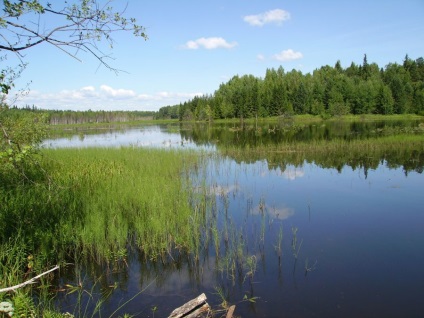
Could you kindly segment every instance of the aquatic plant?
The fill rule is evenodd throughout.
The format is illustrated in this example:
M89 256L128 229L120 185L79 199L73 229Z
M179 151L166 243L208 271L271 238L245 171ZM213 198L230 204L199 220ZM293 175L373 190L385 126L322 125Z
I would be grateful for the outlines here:
M303 239L301 240L299 244L298 245L297 238L297 234L298 228L293 226L291 227L292 231L292 244L291 244L293 255L297 261L297 259L303 242Z

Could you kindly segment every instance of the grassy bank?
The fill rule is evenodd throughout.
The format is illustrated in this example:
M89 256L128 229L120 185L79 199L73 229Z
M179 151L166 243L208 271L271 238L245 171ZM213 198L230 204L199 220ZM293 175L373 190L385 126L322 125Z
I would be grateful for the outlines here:
M138 248L147 259L177 258L181 254L190 253L197 249L200 219L190 204L190 185L187 172L196 165L199 159L199 153L189 152L124 148L120 149L105 149L97 148L80 150L74 149L43 150L39 168L27 177L27 181L18 183L13 180L3 183L0 188L0 244L0 288L16 285L44 271L57 263L81 261L86 259L104 263L125 262L128 247ZM28 304L22 308L31 308L35 313L37 309L31 302L31 287L27 287L14 294L0 294L0 301L10 299L16 308L18 293L25 296ZM48 277L40 285L48 289Z
M283 116L274 117L257 118L251 118L243 119L243 122L252 124L256 122L269 123L274 123L279 121L283 119L290 119L297 123L306 123L326 121L348 121L352 122L357 121L380 121L387 120L391 121L414 120L424 120L424 117L419 115L413 114L405 114L383 115L366 114L360 115L353 115L335 116L323 118L323 117L319 115L314 115L307 114L303 115ZM240 123L240 118L231 118L227 119L222 119L214 120L215 123Z

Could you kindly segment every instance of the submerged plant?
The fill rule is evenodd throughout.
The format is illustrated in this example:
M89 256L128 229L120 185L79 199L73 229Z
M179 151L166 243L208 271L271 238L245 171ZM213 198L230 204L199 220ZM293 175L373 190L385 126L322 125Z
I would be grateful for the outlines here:
M303 242L303 239L301 240L299 246L297 243L297 234L298 228L293 226L292 227L292 236L293 234L292 241L292 248L293 254L296 260L297 260L298 256L299 253Z
M279 259L281 258L282 254L282 250L283 232L283 228L281 225L280 227L277 239L277 244L274 246L277 252Z
M309 264L309 260L307 257L305 261L305 267L304 265L305 271L305 276L307 276L307 273L312 271L315 270L316 264L317 264L317 260L311 265Z

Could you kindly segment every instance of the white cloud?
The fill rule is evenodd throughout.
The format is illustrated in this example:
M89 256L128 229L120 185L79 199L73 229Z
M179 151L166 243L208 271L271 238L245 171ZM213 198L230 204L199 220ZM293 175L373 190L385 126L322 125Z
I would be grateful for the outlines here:
M257 59L261 61L265 60L265 56L262 54L258 54L257 57Z
M284 10L280 9L274 9L276 10L271 10L266 12L255 15L249 15L244 17L243 20L249 24L253 26L262 26L266 24L273 23L279 25L283 24L281 23L290 19L290 13Z
M115 89L109 86L105 85L101 85L100 88L100 90L106 93L106 95L113 97L119 98L123 98L123 99L127 98L131 98L136 96L136 94L134 91L125 89Z
M258 205L254 207L251 211L253 215L261 215L264 213L268 215L269 217L278 219L283 220L287 219L292 216L294 215L295 211L293 208L287 207L284 206L279 208L270 206L266 204L264 205L266 206L260 206Z
M44 92L33 90L26 95L20 97L15 104L20 107L28 105L34 105L39 108L44 109L67 110L140 110L152 110L156 111L161 107L169 105L175 105L193 98L196 96L200 96L204 93L197 92L193 93L175 92L139 93L129 89L116 89L107 85L101 85L98 89L93 86L86 86L79 89L71 90L64 90L57 92Z
M94 86L85 86L87 87L83 87L79 90L89 92L94 92L95 90Z
M273 58L279 61L284 61L282 62L289 61L290 61L303 58L303 54L300 52L296 52L291 49L287 49L289 50L284 50L281 52L277 54L273 55Z
M186 43L183 47L183 48L188 49L198 49L202 47L206 49L212 49L223 48L230 49L238 45L237 42L234 42L230 43L221 37L213 37L205 38L203 37L196 40L191 40L187 42Z
M291 168L287 169L282 173L284 177L285 178L290 180L294 180L298 178L304 177L305 173L302 169L294 169Z

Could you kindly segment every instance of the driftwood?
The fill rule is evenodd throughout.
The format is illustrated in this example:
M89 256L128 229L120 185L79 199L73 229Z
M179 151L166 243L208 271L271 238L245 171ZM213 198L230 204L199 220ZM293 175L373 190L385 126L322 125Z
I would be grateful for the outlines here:
M0 288L0 293L11 291L21 288L27 285L32 284L39 278L59 268L59 266L58 265L53 268L36 276L25 282L17 285L1 289Z
M227 318L233 318L233 316L235 309L235 305L232 305L228 310L226 317Z
M208 317L210 313L210 307L206 301L206 296L203 292L201 295L178 308L173 311L168 318L199 318Z
M212 317L212 313L211 309L209 305L206 301L206 296L203 292L201 295L178 308L173 311L168 318L201 318ZM232 318L235 310L235 305L228 308L226 318Z

